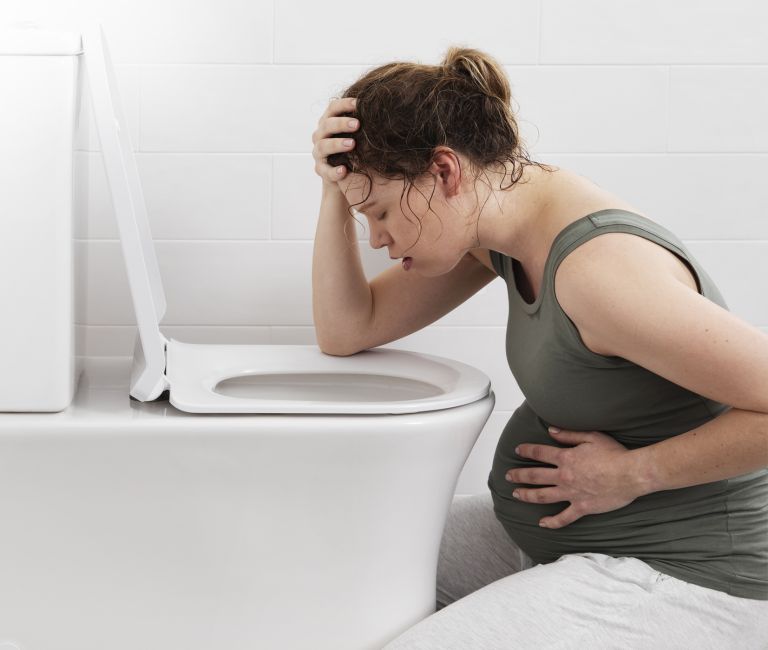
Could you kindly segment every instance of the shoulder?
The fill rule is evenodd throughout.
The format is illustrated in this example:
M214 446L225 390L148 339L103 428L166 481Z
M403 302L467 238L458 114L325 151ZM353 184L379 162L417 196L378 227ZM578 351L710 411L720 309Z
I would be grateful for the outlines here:
M685 281L678 276L676 256L663 247L642 237L623 233L606 233L584 243L564 259L557 271L555 293L563 309L587 339L598 343L602 350L597 353L623 358L700 396L744 410L768 413L768 404L764 387L768 382L768 336L757 328L699 293L689 270Z
M586 274L595 274L598 278L603 275L613 276L622 270L632 270L649 278L670 275L691 287L694 291L698 292L697 283L686 262L670 250L651 240L635 234L619 232L607 232L598 235L579 245L564 258L558 267L555 278L556 287L561 287L567 292L572 283L583 279Z
M648 292L671 281L683 283L694 292L699 293L695 277L685 262L670 250L646 238L631 233L607 232L594 237L575 248L561 262L555 272L554 287L556 298L564 312L574 323L588 347L598 354L613 354L595 334L603 327L606 315L611 313L611 301L616 303L620 300L629 304L621 309L647 309L641 300L633 301L633 296L639 297L641 290Z

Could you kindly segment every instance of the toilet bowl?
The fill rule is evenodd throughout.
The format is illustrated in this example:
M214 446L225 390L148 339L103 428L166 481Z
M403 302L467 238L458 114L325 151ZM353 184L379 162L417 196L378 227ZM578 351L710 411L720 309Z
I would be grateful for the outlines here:
M402 350L373 348L348 357L333 357L310 345L202 345L167 339L159 329L166 305L137 171L101 25L83 33L84 55L104 162L118 225L138 327L132 360L112 381L86 371L72 406L58 413L0 413L0 643L41 650L163 648L249 650L375 650L435 611L435 581L441 536L459 475L496 402L487 375L453 359Z
M162 400L140 401L128 398L130 358L88 358L73 404L60 413L2 413L0 421L0 641L13 641L23 650L211 650L377 650L435 611L437 566L443 530L460 473L494 405L494 394L458 407L411 413L187 413ZM371 373L372 381L360 390L358 404L374 403L368 392L390 381L384 372ZM422 400L432 384L426 380L414 396ZM388 410L386 390L380 390L380 409ZM207 386L231 371L211 373ZM338 405L344 404L335 387L328 389ZM262 369L270 367L264 356L254 358ZM286 379L288 383L305 374L303 368ZM318 390L310 375L304 390ZM400 394L391 406L406 402ZM216 347L192 346L195 352Z

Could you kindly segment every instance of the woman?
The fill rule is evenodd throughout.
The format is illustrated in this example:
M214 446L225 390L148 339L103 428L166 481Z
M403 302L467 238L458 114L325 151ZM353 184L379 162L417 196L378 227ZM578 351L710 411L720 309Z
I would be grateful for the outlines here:
M397 62L371 70L329 105L313 135L315 168L324 183L313 261L313 309L318 342L324 353L347 355L399 339L439 319L500 274L509 288L507 359L526 399L509 420L499 440L485 494L455 498L444 533L438 569L438 611L393 640L386 648L768 648L768 336L730 313L716 285L677 237L634 207L576 174L530 161L519 138L507 80L497 61L477 50L451 47L440 67ZM387 246L390 256L404 261L366 282L355 240L346 237L351 205L368 218L373 248Z

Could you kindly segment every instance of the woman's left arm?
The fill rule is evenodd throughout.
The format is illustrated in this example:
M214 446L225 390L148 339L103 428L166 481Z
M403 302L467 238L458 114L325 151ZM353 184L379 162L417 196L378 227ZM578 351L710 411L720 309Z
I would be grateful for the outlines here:
M569 257L564 260L556 281L568 303L565 307L579 326L613 354L631 361L697 394L733 407L721 415L686 433L634 450L627 454L628 468L644 493L705 483L745 474L768 466L768 335L693 290L665 266L648 263L646 242L634 237L625 237L622 247L605 240L599 251L600 264L569 263ZM599 246L601 237L592 240ZM612 271L606 274L606 263Z
M768 414L754 411L732 408L699 427L651 445L631 450L626 456L626 470L637 487L637 497L657 491L681 488L747 474L768 466Z

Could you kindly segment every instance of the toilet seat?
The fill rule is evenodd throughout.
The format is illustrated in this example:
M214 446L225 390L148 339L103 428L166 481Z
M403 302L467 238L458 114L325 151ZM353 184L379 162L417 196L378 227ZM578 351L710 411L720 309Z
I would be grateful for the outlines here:
M167 379L170 389L169 402L181 410L198 413L265 413L394 414L419 412L450 408L477 401L489 394L490 382L482 372L461 362L425 354L393 349L372 349L347 357L337 357L325 354L315 345L252 345L192 344L171 340L168 347ZM244 393L245 397L226 394L225 383L236 382L229 390Z
M193 344L165 338L158 327L166 311L166 298L152 241L141 185L106 41L100 23L93 23L82 33L85 65L89 77L94 114L123 251L138 328L130 380L130 395L141 402L158 399L167 389L171 405L191 413L410 413L451 408L483 399L490 393L490 380L484 373L466 364L451 359L404 350L372 349L347 357L332 356L311 345L249 345Z

